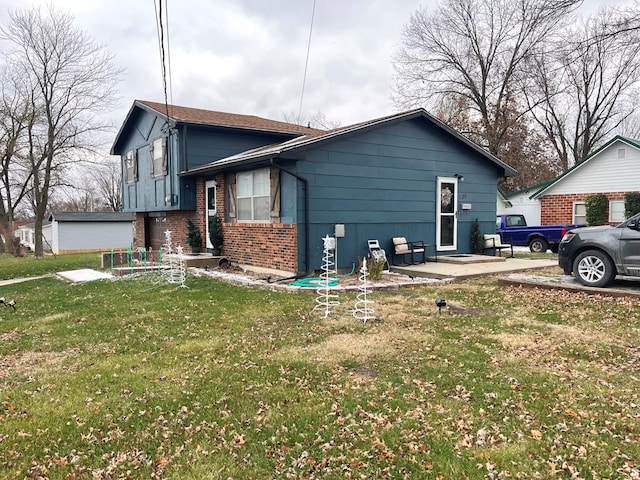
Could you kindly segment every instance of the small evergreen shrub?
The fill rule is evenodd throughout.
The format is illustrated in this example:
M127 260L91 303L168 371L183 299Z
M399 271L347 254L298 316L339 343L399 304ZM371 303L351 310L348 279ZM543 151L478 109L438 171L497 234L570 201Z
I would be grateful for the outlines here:
M367 257L367 268L368 276L370 280L378 280L382 278L382 274L385 266L385 262L383 258L374 259L376 258ZM357 273L359 277L360 274L360 270L362 266L362 258L360 262L360 267Z
M471 242L472 252L476 254L482 254L484 249L484 237L480 229L480 225L477 217L473 222L471 232Z
M187 242L192 249L193 252L199 252L202 247L203 241L202 235L196 225L189 219L187 221Z
M223 242L222 223L220 218L217 214L210 218L209 223L209 238L214 249L221 249Z
M588 225L591 226L603 225L607 223L607 211L608 199L606 195L602 194L594 194L585 198L586 210L586 220Z
M640 213L640 193L636 192L632 193L627 193L625 196L625 217L629 218L638 213Z

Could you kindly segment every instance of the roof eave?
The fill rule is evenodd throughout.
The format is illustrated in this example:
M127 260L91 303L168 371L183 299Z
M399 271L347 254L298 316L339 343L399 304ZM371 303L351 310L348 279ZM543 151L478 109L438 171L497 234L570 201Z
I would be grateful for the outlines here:
M509 177L517 175L517 171L462 135L454 129L432 116L425 109L421 108L399 114L393 115L369 122L363 122L349 127L339 128L322 135L313 136L299 142L277 148L270 149L264 152L258 151L254 154L239 154L198 167L180 174L185 176L194 175L200 173L215 173L233 166L246 166L283 155L290 151L308 149L318 144L329 142L337 137L347 135L374 128L387 123L394 123L421 117L430 121L443 130L461 141L467 146L497 166L501 169L500 176Z

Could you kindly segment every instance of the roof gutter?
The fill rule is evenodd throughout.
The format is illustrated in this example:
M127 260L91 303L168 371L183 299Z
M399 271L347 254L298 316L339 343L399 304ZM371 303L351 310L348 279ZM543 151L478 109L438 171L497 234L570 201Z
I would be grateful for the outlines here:
M275 163L274 158L270 158L270 165L294 177L299 180L304 184L305 196L304 202L305 202L304 208L305 216L305 237L304 241L305 247L305 260L306 270L303 276L309 275L310 269L310 232L309 209L310 200L309 191L308 180L300 175Z

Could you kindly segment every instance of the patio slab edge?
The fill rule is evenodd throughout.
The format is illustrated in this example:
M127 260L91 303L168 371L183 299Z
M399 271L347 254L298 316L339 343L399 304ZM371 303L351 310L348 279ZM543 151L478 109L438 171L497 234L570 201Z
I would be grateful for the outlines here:
M600 288L583 286L577 283L573 284L560 281L542 281L531 279L502 277L498 279L498 285L505 286L517 286L529 288L536 288L552 290L560 289L572 292L581 292L590 294L614 297L631 297L640 298L640 290L636 291L616 288Z

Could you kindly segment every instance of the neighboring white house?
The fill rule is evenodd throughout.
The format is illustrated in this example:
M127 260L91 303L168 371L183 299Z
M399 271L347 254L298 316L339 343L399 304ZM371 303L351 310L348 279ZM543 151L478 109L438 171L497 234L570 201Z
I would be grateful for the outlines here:
M505 213L510 214L520 214L524 215L528 225L541 225L541 203L539 199L530 197L549 184L554 180L549 180L511 193L505 196L510 203L510 204Z
M625 220L624 201L626 193L635 193L640 191L640 141L620 136L615 136L583 161L553 180L533 194L533 198L541 202L541 221L542 225L559 224L586 224L586 197L595 194L605 194L608 199L608 224L616 224Z
M35 223L31 222L20 226L14 232L16 237L20 238L20 244L32 251L35 250ZM48 221L43 223L42 231L43 239L43 251L51 251L52 234L51 223Z
M497 190L497 200L496 211L497 215L507 214L510 206L511 208L511 202L507 198L505 194L501 190Z
M49 218L51 229L51 248L54 253L58 254L94 251L107 251L113 249L125 249L131 247L133 243L135 223L134 225L135 216L133 213L117 212L60 212L51 214Z

